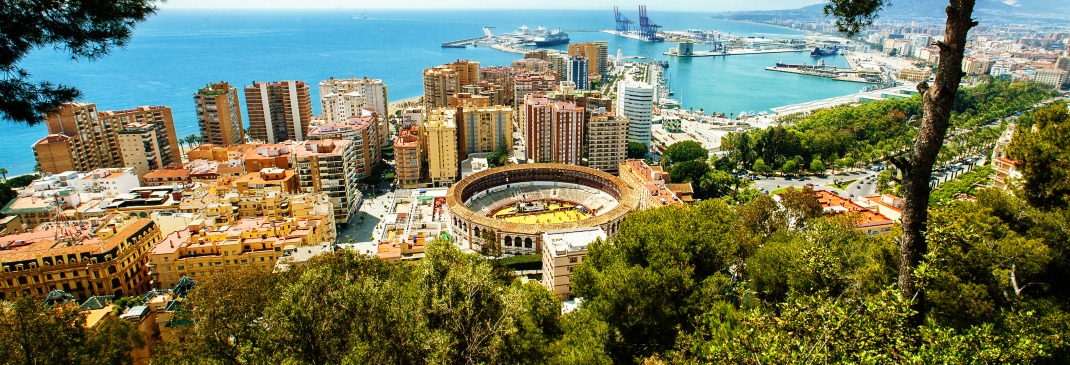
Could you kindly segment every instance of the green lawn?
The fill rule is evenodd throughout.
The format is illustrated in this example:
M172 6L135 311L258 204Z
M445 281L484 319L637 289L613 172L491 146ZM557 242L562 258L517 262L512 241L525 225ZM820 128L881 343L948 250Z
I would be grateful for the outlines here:
M826 186L836 188L842 190L846 190L848 186L858 180L856 179L851 179L853 180L844 181L839 184L839 185L831 183L829 184L824 185Z

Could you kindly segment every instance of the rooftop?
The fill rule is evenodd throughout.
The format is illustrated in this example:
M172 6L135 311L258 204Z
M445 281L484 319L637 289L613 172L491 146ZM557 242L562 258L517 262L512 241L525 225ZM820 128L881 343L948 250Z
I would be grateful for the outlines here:
M599 239L604 241L607 237L605 231L599 227L592 227L588 228L581 228L547 231L543 236L544 243L550 245L550 251L553 256L558 257L567 255L570 253L586 251L589 244Z

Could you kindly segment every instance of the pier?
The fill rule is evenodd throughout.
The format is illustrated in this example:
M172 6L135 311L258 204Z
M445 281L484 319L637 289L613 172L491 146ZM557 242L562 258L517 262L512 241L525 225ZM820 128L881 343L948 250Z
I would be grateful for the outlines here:
M703 51L695 51L688 55L682 55L672 52L665 52L662 54L666 55L680 57L707 57L720 56L743 55L760 54L779 53L802 52L810 51L807 49L781 48L775 49L731 49L727 51L715 51L711 50Z
M484 37L476 37L478 38L473 38L461 40L445 42L440 46L443 48L464 48L468 46L474 46L478 41L486 39Z
M799 65L799 67L781 67L777 66L765 68L766 70L814 76L825 77L840 81L856 82L861 83L876 83L878 80L867 78L860 76L858 71L830 66L817 66Z

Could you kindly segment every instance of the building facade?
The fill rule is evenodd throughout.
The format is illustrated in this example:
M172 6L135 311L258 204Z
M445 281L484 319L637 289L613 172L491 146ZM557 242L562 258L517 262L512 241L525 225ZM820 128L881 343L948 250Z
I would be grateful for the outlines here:
M587 121L586 146L585 156L587 160L587 166L596 169L613 174L618 174L620 164L625 161L627 153L627 133L628 121L627 117L616 115L610 112L592 115Z
M309 129L309 124L312 118L310 92L307 84L301 81L288 80L275 82L255 82L250 86L245 87L246 108L249 118L249 133L251 139L271 143L275 143L288 140L301 141Z
M354 154L352 161L356 179L363 179L369 176L378 165L382 163L381 149L382 141L385 137L381 132L385 123L378 114L370 110L365 109L360 117L351 117L341 123L325 124L313 127L307 136L309 141L332 140L346 139L350 141Z
M449 98L454 94L462 91L462 86L476 84L480 79L480 69L478 61L459 60L454 62L430 68L424 70L423 75L425 110L449 106Z
M137 176L142 177L155 170L170 166L174 166L181 163L181 159L175 161L168 138L168 132L163 124L135 123L126 124L118 135L120 148L125 166L132 167Z
M428 181L434 186L438 187L450 185L458 179L460 158L459 160L457 125L455 119L456 110L442 108L430 110L425 125L426 136L425 141L426 145L428 169Z
M196 109L196 113L203 142L221 146L227 146L244 143L245 136L237 89L222 81L218 83L212 83L198 90L193 96Z
M143 293L151 288L149 275L146 269L149 249L161 239L159 227L150 219L137 219L123 215L112 214L103 219L47 223L30 232L0 237L0 261L3 265L0 274L0 300L11 299L20 294L27 294L41 297L53 290L63 290L81 300L97 295L110 295L119 296Z
M651 123L653 110L654 92L654 87L647 83L632 81L622 81L618 83L616 113L627 117L629 123L628 128L628 142L636 142L649 145L651 141Z
M606 232L599 227L587 227L543 232L542 243L542 284L554 295L565 298L571 298L571 276L575 267L583 263L587 253L589 245L597 240L605 241L607 237Z
M578 165L581 160L585 128L585 114L584 109L567 102L552 102L543 95L535 94L528 94L525 99L525 131L526 145L529 161L538 163L549 162Z
M401 129L394 143L395 167L397 181L399 186L403 188L414 188L419 186L422 181L422 174L424 163L424 154L421 147L420 137L422 133L419 125L410 125L409 127Z
M170 107L164 106L142 106L126 110L112 111L103 111L99 113L99 117L108 125L115 124L121 126L125 126L131 123L137 123L157 125L162 125L166 135L166 146L170 147L165 149L161 143L162 150L169 150L170 160L175 164L181 163L182 159L182 153L173 120L172 111Z
M88 171L99 168L124 166L117 133L123 128L116 119L100 119L95 104L89 103L65 103L55 112L46 116L45 121L50 136L39 141L33 146L42 172L55 173L66 171ZM62 135L70 138L51 137L52 135Z
M347 224L359 206L361 194L358 188L358 181L356 169L356 151L355 144L349 139L327 139L325 140L306 141L295 145L291 153L293 165L297 174L300 188L302 192L321 192L328 195L334 210L334 219L337 224Z
M567 80L573 82L578 90L586 90L590 88L589 73L588 75L589 67L589 59L585 57L575 56L569 56L567 70Z
M513 141L513 108L506 106L491 106L489 107L466 107L458 108L456 115L458 127L458 159L466 159L469 153L493 152L500 148L512 149Z
M319 88L323 114L323 118L329 123L335 123L345 121L351 117L360 116L363 109L372 109L379 115L387 115L388 111L387 87L381 79L359 78L336 79L332 77L319 83Z
M568 56L578 56L587 58L590 61L588 65L588 74L591 79L599 79L601 75L608 73L608 43L604 41L568 44Z

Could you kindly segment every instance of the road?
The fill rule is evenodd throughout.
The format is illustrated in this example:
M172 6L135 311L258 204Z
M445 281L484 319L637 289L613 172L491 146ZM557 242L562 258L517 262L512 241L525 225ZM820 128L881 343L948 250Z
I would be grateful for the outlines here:
M768 193L780 188L789 187L795 187L800 188L812 183L815 190L830 190L842 196L854 199L858 199L864 196L874 195L876 191L876 180L877 172L865 170L824 176L825 177L813 176L807 176L788 179L783 177L763 177L754 181L754 187L759 189L764 192ZM834 182L834 180L846 181L851 180L856 180L844 190L828 186Z

